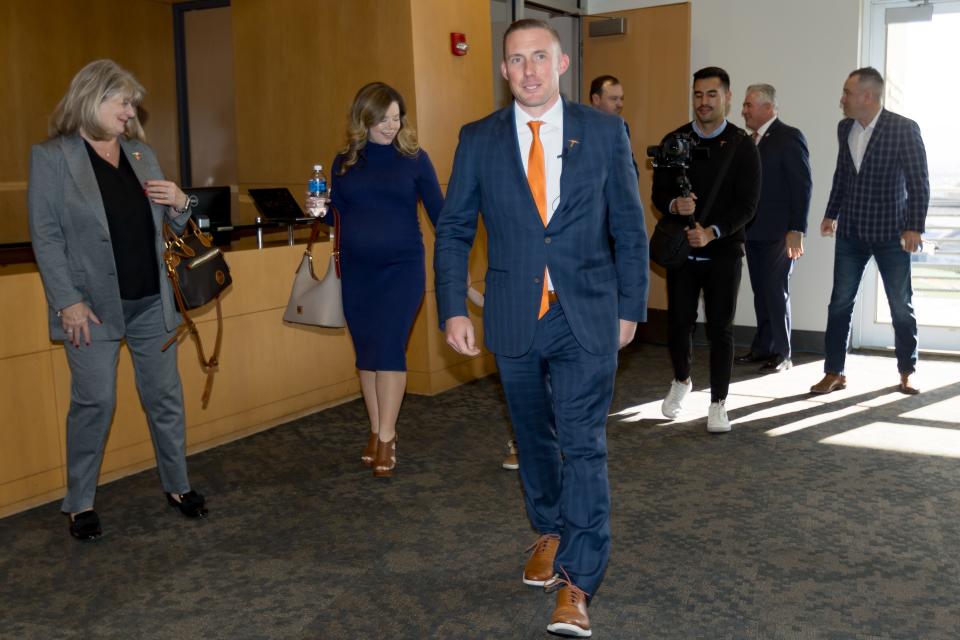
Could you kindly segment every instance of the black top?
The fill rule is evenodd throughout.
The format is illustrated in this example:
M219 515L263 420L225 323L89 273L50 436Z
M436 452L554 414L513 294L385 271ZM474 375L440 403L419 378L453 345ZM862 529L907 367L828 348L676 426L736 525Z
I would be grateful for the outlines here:
M706 257L743 255L744 227L754 217L759 198L761 183L761 162L756 146L744 131L728 121L725 130L715 138L699 139L689 122L674 132L691 134L700 146L709 150L707 158L695 155L687 172L693 191L698 196L696 217L704 229L716 224L721 237L701 248L692 249L691 255ZM666 215L676 215L668 213L669 202L681 196L677 183L678 169L654 169L652 196L653 204ZM736 154L729 165L725 178L705 219L702 210L706 206L713 184L722 166L724 155L732 150Z
M144 190L125 155L121 151L119 167L115 167L99 156L89 143L84 141L98 184L106 214L117 271L121 299L132 300L159 294L159 269L156 251L156 229L153 222L151 207Z

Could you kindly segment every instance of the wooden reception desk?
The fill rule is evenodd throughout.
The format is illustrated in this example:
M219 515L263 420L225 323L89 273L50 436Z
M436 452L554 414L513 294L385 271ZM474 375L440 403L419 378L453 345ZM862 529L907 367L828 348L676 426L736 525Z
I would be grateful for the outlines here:
M186 403L188 453L197 452L359 396L352 344L346 331L285 325L281 318L304 246L270 246L260 250L238 243L226 254L234 282L222 300L224 331L222 352L209 406L201 409L200 398L205 377L199 366L195 348L190 339L181 343L178 356ZM40 278L33 265L0 266L0 512L0 517L61 497L65 489L65 417L69 403L69 372L62 345L48 340L46 304ZM486 352L472 360L455 354L445 344L437 324L428 241L428 289L408 347L408 391L430 395L494 372L493 357ZM117 409L101 472L101 483L154 466L153 449L135 387L130 357L124 346L119 360ZM203 338L212 346L216 328L215 309L204 308L195 318ZM329 242L315 247L315 262L322 271L329 257Z

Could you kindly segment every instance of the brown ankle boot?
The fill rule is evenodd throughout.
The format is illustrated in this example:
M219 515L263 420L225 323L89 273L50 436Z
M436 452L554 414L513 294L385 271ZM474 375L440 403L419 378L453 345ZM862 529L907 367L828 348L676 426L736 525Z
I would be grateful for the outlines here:
M378 437L378 433L370 432L367 444L361 456L361 460L362 464L369 467L373 465L373 464L377 449Z
M387 442L378 439L376 456L373 463L373 473L374 477L392 477L396 463L396 443L397 439L396 434L393 439Z

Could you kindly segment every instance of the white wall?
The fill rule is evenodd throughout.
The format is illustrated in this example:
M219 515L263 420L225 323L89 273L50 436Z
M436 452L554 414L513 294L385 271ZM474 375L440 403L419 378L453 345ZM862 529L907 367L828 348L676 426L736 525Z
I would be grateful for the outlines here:
M778 89L782 120L803 130L809 144L814 184L804 256L795 267L792 286L794 330L825 331L827 305L832 285L833 239L820 237L818 231L828 197L837 154L836 125L843 116L838 106L842 85L848 73L859 66L860 0L692 0L691 71L710 65L720 66L730 72L733 96L732 121L742 127L743 121L739 114L745 87L751 83L768 82ZM589 0L586 10L593 14L677 3L662 0ZM752 292L745 268L735 324L756 326L752 305Z

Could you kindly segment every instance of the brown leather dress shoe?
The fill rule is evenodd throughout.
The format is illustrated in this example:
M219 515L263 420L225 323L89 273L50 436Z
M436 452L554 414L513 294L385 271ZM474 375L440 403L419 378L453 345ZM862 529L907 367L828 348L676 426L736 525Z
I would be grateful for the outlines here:
M378 434L373 432L370 432L367 444L361 455L361 460L362 464L369 467L373 465L377 450Z
M911 385L909 381L910 374L901 374L900 378L899 391L904 394L911 395L915 395L920 393L919 389Z
M568 584L558 590L556 600L556 605L547 629L549 632L560 635L574 637L590 637L592 633L587 608L587 594L574 585Z
M396 464L396 444L397 438L395 434L393 439L387 442L378 439L377 446L377 450L373 464L373 477L392 477Z
M825 394L830 393L836 390L840 390L846 388L846 379L844 375L832 373L826 373L822 380L810 388L810 393L817 394Z
M561 538L555 534L542 534L527 550L532 552L526 563L523 574L523 581L526 585L541 587L554 576L554 561Z

